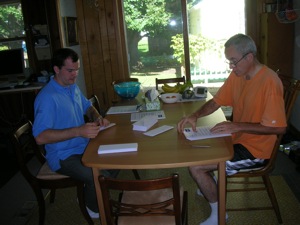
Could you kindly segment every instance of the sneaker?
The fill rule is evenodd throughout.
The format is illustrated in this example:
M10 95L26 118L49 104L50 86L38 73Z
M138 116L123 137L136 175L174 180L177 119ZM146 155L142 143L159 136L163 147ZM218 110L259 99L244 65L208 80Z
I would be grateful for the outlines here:
M97 213L91 210L87 207L86 208L88 213L92 219L98 219L99 217L99 213Z

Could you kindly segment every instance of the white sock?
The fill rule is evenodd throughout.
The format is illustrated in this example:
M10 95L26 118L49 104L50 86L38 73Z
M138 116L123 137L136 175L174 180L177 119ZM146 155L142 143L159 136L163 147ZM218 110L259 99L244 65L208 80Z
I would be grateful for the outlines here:
M210 216L203 222L199 224L201 225L218 225L218 202L214 202L216 203L209 203L211 208L211 212ZM226 222L228 219L228 215L226 212Z

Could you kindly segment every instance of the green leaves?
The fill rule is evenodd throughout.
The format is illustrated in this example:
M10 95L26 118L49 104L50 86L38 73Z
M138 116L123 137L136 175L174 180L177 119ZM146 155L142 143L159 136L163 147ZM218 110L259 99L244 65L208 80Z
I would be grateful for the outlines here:
M16 4L4 5L0 5L0 38L6 38L19 37L24 36L24 26L22 13L21 8L21 4L19 3L14 3Z
M200 55L200 53L205 51L209 49L214 51L219 52L223 49L223 41L221 41L209 39L199 35L197 36L189 34L189 41L190 61L193 65L196 61L199 61ZM184 64L184 53L183 36L182 34L178 34L172 37L172 43L171 48L173 48L174 52L174 56L183 66Z
M165 11L166 5L165 0L124 0L125 21L127 25L127 29L136 31L141 32L146 32L150 35L154 35L157 32L162 28L168 25L171 14Z

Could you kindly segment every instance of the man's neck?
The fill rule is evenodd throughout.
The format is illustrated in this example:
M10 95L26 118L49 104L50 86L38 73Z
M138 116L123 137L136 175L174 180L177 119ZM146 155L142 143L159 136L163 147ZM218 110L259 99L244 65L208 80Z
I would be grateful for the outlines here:
M254 61L253 65L250 69L248 73L246 74L245 79L246 80L251 80L259 71L263 66L263 65L256 60L257 61Z

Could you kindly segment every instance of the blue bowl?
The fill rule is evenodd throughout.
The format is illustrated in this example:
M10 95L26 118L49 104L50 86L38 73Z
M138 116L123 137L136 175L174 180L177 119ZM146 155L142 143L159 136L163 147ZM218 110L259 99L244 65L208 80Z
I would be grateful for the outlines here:
M131 81L129 82L125 82L114 84L114 89L115 91L121 98L126 99L134 99L138 94L140 90L140 82L135 82Z

